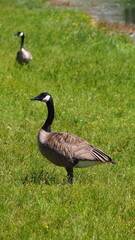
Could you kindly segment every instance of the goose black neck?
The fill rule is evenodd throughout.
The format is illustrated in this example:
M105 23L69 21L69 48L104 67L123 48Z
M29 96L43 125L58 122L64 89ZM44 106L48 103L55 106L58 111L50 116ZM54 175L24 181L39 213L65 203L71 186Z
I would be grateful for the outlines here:
M21 48L24 48L24 36L25 35L21 36Z
M53 121L54 117L54 107L53 100L51 99L46 103L48 111L48 115L46 120L43 126L42 125L42 129L48 132L51 132L51 125Z

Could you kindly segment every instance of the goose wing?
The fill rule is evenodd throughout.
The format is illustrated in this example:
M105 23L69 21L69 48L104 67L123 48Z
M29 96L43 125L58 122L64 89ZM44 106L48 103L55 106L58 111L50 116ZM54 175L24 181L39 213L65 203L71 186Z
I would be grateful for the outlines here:
M67 158L72 159L77 163L79 161L95 161L100 163L111 162L113 163L113 160L102 151L99 149L91 145L85 140L75 135L67 133L62 133L56 132L58 133L53 132L55 133L51 133L49 138L48 141L48 145L50 145L53 149L63 155Z

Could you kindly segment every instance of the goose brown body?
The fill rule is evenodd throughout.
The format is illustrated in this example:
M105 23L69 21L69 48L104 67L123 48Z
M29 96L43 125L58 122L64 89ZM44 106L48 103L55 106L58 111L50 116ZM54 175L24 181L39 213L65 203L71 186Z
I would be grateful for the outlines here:
M26 50L23 48L21 48L20 51L17 52L16 61L20 64L29 64L32 59L32 55L31 55L30 51Z
M99 149L93 146L88 142L80 137L76 136L77 135L61 132L51 132L51 130L50 126L53 120L54 116L54 110L53 101L51 95L47 93L43 93L38 96L32 99L33 100L37 100L41 101L46 102L48 109L48 117L45 123L38 133L38 143L39 149L43 156L51 162L55 164L56 165L61 166L66 168L68 175L68 179L69 183L72 183L73 179L73 168L80 168L89 167L98 164L107 163L111 163L115 164L116 162L112 160L109 156ZM51 97L46 97L49 96ZM52 108L52 113L51 111Z

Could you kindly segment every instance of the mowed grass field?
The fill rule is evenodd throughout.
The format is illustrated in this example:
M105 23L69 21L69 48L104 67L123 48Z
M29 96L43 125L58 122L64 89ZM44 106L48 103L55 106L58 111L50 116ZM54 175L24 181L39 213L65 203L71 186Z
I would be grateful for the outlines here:
M128 36L111 34L105 29L97 29L90 17L79 10L70 8L60 8L49 6L45 1L27 0L29 1L2 0L0 5L1 9L1 22L0 26L1 44L0 78L1 82L1 124L1 163L2 168L1 187L1 240L58 240L130 240L134 240L134 219L135 215L134 208L134 176L135 170L134 143L134 116L135 50L135 46ZM72 133L79 135L111 156L118 164L107 164L84 169L74 169L74 185L70 186L67 182L65 169L53 165L40 154L37 145L37 134L47 115L47 109L43 103L30 101L31 98L45 91L51 93L54 99L55 109L55 120L52 127L52 131L60 131ZM20 46L20 38L13 35L20 30L25 32L25 48L30 50L33 56L30 66L21 66L16 63L15 58Z

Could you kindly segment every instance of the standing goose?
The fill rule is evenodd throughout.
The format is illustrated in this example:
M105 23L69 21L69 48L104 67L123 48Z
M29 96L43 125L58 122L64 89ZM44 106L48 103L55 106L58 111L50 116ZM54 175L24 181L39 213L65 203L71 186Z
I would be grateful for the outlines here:
M16 61L20 64L29 64L32 59L32 55L31 55L30 51L29 51L25 49L24 48L24 39L25 37L23 32L19 32L14 35L16 36L20 36L21 38L21 44L20 49L17 53L16 57Z
M112 159L99 149L93 146L85 140L75 135L67 133L61 132L51 132L51 125L53 121L54 117L54 108L53 99L51 95L49 93L45 92L46 93L42 93L35 97L30 100L36 100L47 103L46 104L48 109L48 115L46 120L44 124L41 128L38 134L38 143L39 149L43 156L46 158L51 162L59 166L65 167L66 170L68 175L68 182L72 184L73 182L73 168L80 168L89 167L98 164L105 163L109 163L116 164L116 162L112 160Z

